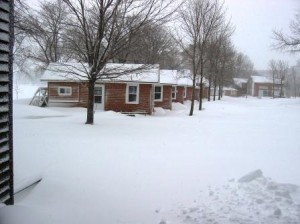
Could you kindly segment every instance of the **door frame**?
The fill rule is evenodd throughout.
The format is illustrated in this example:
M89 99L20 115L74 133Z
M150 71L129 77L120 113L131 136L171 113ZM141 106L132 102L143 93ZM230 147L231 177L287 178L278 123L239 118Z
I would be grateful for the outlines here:
M98 87L102 87L102 96L101 94L102 98L102 103L100 104L101 103L97 103L94 101L94 110L104 110L105 102L105 85L103 84L95 84L95 90L97 86ZM94 99L95 101L95 92L94 94Z

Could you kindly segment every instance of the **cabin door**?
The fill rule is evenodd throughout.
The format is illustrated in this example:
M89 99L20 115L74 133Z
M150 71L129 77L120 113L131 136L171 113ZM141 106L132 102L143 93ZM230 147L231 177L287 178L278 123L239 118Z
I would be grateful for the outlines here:
M94 90L94 106L95 110L104 110L104 85L100 85L96 84Z

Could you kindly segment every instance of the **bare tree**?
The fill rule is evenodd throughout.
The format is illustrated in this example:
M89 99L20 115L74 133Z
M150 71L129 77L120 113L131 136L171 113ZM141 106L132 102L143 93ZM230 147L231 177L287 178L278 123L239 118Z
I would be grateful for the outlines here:
M167 28L158 24L150 22L146 25L133 37L131 46L128 45L129 49L123 49L121 53L117 57L115 60L118 62L126 62L124 61L150 64L160 64L160 68L165 69L173 69L177 68L180 64L178 54L179 56L179 51L175 41Z
M290 29L291 35L283 33L281 30L273 30L273 37L274 41L273 46L274 48L279 50L283 50L295 53L300 51L300 10L299 8L295 16L294 20L291 21L290 25Z
M86 73L88 81L88 94L87 117L86 124L93 124L94 120L94 88L96 81L103 77L102 69L105 67L106 63L115 58L124 49L129 49L135 36L150 22L157 24L165 22L174 11L170 8L171 0L146 0L142 1L136 0L92 0L88 1L82 0L63 0L67 5L70 11L71 17L68 28L69 28L64 38L65 42L78 58L82 62L87 62L89 67Z
M17 20L15 25L20 34L26 34L29 40L26 40L34 43L31 46L32 51L28 51L26 56L42 62L47 65L51 62L56 62L61 60L62 55L61 36L64 29L66 25L68 12L66 10L66 5L64 5L62 0L56 0L54 1L50 1L42 2L39 10L37 11L24 4L19 9L20 13L17 13Z
M276 78L278 75L278 70L276 61L272 59L269 63L270 70L272 77L272 97L275 98L275 84Z
M290 69L290 73L288 79L289 85L292 87L290 95L293 95L295 98L299 96L300 92L299 89L300 91L300 82L299 73L298 75L295 67L293 67Z
M209 1L211 0L188 0L184 4L179 13L182 31L184 32L185 38L179 39L178 41L182 49L190 64L193 76L192 78L193 82L193 90L191 107L189 115L192 116L194 107L195 91L196 83L197 81L200 87L199 100L199 110L203 109L202 108L202 100L203 90L204 70L206 49L209 42L210 37L219 29L224 22L224 17L225 13L223 7L223 3L221 3L217 0Z
M206 71L206 77L208 80L209 85L208 88L208 99L210 102L211 88L213 84L214 89L213 96L213 100L217 99L216 98L216 93L217 87L223 86L224 76L226 74L232 74L225 71L228 67L228 63L233 60L232 55L228 51L233 51L230 40L230 38L234 31L234 29L229 22L223 25L219 31L214 35L211 38L208 45L206 57L207 57L206 62L207 62ZM219 88L219 94L221 89ZM220 100L220 95L219 98Z
M270 68L270 71L272 75L273 84L272 89L273 89L272 92L273 98L275 98L275 84L280 84L280 88L279 97L283 97L284 95L283 89L284 83L287 79L289 68L288 63L282 60L274 61L276 60L271 60L269 64Z
M223 96L223 86L231 84L233 76L234 65L234 61L235 51L233 46L229 38L225 38L222 45L221 46L221 53L220 68L218 81L218 91L219 89L218 96L218 100L220 100Z
M238 53L236 53L235 60L235 64L234 77L243 78L250 78L251 74L252 76L254 72L254 65L250 58L246 55L240 52Z
M277 64L278 70L278 78L280 82L280 97L283 97L284 96L283 87L285 81L286 81L289 69L289 66L287 62L280 60L279 60Z
M216 90L216 86L219 72L220 64L220 47L221 43L220 39L220 35L214 35L214 36L210 38L209 43L207 48L207 52L206 57L207 57L206 62L207 62L206 69L206 77L208 81L208 101L210 101L211 95L211 91L212 87L214 88L213 95L215 101Z
M28 40L27 35L23 30L19 29L20 25L22 21L22 17L29 12L29 6L24 2L20 2L22 1L19 0L15 1L15 15L14 24L15 30L14 28L15 33L14 40L14 48L13 52L14 56L14 82L16 82L20 79L24 77L32 79L32 74L29 72L27 63L26 62L28 61L28 57L27 52L30 52L31 48L29 43L28 45ZM23 77L19 77L21 76L21 73Z

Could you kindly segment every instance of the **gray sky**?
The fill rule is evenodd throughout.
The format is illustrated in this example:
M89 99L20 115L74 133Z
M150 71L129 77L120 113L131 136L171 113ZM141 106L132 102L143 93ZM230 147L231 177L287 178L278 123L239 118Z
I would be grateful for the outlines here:
M276 28L284 31L285 32L289 32L289 27L290 21L294 18L297 8L300 8L300 0L225 0L225 5L228 10L228 15L231 15L232 21L236 28L235 32L232 39L234 44L238 50L249 56L254 63L255 69L268 69L268 64L271 59L279 60L280 59L288 61L290 65L294 65L299 58L300 60L300 54L294 55L271 50L272 36L272 30Z
M261 70L264 69L268 69L269 60L273 59L277 60L279 59L288 61L290 65L294 65L299 58L300 60L300 53L297 55L292 55L288 53L279 52L271 49L272 37L272 30L276 28L288 32L290 21L294 18L297 8L300 8L300 0L225 0L225 6L228 11L228 16L231 16L232 23L236 28L232 38L234 44L239 51L249 56L254 63L255 69ZM34 5L42 0L26 0Z

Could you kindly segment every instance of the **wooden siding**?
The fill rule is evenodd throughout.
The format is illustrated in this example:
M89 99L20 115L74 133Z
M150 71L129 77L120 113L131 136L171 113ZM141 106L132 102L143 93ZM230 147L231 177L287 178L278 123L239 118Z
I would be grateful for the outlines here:
M79 101L78 106L85 107L87 107L88 99L88 87L87 83L79 83Z
M75 82L49 82L48 85L48 90L49 102L71 102L78 103L79 105L80 99L80 87L82 84ZM72 92L70 96L66 95L59 95L58 92L58 88L60 87L71 87L72 91L71 89Z
M170 109L171 111L172 107L172 96L171 98L172 90L172 86L170 85L163 85L163 100L161 101L155 101L154 103L156 108L157 107L161 107L165 109Z
M182 86L177 86L176 91L177 91L176 94L176 99L171 100L174 102L178 102L183 104L184 99L183 96L184 87Z
M152 84L139 84L139 102L136 104L132 104L126 103L126 92L127 84L125 83L106 83L105 86L105 106L104 104L105 111L110 110L112 110L118 112L126 112L145 111L149 114L152 114L153 110L152 95Z
M191 87L186 87L186 95L185 100L191 100L192 98L192 94L193 88Z

